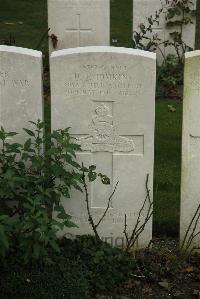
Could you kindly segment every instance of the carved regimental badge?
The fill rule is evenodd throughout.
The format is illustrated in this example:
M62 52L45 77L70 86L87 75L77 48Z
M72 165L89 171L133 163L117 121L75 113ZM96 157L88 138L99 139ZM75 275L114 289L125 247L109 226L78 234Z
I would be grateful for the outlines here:
M113 124L113 117L110 113L110 109L106 105L102 103L95 109L95 113L92 117L91 123L89 127L91 134L85 137L76 138L77 143L80 144L83 151L88 151L95 152L104 151L112 153L116 151L121 152L129 152L134 151L135 147L134 142L130 139L117 135L115 128Z

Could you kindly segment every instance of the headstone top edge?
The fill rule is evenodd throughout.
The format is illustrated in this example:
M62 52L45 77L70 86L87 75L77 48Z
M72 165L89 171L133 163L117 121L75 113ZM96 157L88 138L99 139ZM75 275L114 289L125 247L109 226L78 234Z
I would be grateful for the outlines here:
M200 50L194 50L196 51L186 52L185 55L186 60L194 57L198 57L199 56L200 58Z
M26 55L35 57L42 58L42 52L40 51L30 49L26 48L11 46L4 45L0 45L0 52L7 52L11 53L18 54Z
M154 60L156 60L156 54L151 52L138 49L127 48L121 47L99 46L89 46L87 47L81 47L65 49L52 52L51 57L51 58L55 58L61 56L73 54L90 53L112 53L127 54L135 56L140 56L153 59Z

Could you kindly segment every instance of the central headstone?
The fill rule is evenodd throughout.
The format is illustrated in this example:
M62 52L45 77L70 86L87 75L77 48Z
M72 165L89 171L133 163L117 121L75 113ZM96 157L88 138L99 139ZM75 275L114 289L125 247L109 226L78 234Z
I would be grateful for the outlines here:
M110 43L110 0L48 0L48 20L50 31L49 35L55 35L57 38L57 44L55 49L50 38L49 46L50 52L57 50L68 48L78 47L83 46L108 46Z
M90 197L90 207L96 223L108 205L108 199L112 192L117 181L120 181L107 215L99 227L100 237L116 246L125 241L123 234L126 213L129 235L135 224L140 209L147 195L145 185L147 173L150 177L149 186L152 195L154 145L154 112L155 90L155 76L156 68L155 54L138 50L108 47L87 47L83 48L71 49L54 52L51 57L52 120L52 129L71 127L71 134L76 138L76 142L82 146L82 152L77 153L78 160L88 166L92 164L97 166L98 171L110 177L112 183L106 186L97 181L88 185ZM73 234L91 234L92 230L89 224L84 194L73 192L70 200L65 199L66 211L73 215L73 219L79 227L68 230L62 233L69 232ZM150 219L139 241L138 246L146 246L151 239L152 233L152 223ZM148 207L148 203L141 215L144 221Z

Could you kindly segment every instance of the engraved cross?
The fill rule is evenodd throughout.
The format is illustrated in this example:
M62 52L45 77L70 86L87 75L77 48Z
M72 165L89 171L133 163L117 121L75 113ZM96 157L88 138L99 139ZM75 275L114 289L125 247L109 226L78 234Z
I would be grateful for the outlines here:
M95 107L93 116L89 125L90 133L92 134L82 136L78 135L74 136L76 138L76 142L81 145L82 151L84 156L88 154L91 158L91 162L97 166L97 169L102 169L109 178L111 178L111 185L102 187L98 182L94 182L92 186L91 195L91 208L106 208L107 201L113 189L113 180L112 182L113 174L114 160L116 156L116 153L121 154L132 154L135 150L135 143L131 138L123 136L118 135L115 129L115 126L113 122L113 102L95 102Z
M77 23L76 28L66 28L66 33L75 33L77 38L77 46L81 46L81 34L87 33L91 33L92 31L92 29L90 28L83 28L81 25L81 21L80 14L78 14L76 15L77 19Z

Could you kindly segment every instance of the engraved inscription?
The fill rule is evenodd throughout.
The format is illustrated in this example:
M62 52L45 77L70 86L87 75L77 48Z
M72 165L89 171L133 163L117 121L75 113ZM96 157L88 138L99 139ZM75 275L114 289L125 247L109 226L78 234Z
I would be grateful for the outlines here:
M66 95L67 97L76 96L103 96L107 95L122 96L129 96L140 95L142 88L142 84L134 78L127 72L129 66L123 65L108 65L110 66L99 64L101 65L92 64L86 65L84 64L80 70L76 71L66 80L65 85Z
M7 71L0 71L0 87L7 87L7 86L16 88L20 87L21 88L26 88L30 86L30 84L28 80L23 78L14 77L10 75Z
M125 214L121 212L109 212L105 215L107 216L102 220L102 223L106 222L114 224L120 223L121 224L124 224ZM73 216L73 220L76 224L87 223L88 223L88 214L84 212L83 212L79 214L81 215L75 215ZM135 218L138 217L139 212L129 212L127 213L126 214L127 220L130 220ZM94 208L92 211L94 217L98 219L99 218L102 216L102 210L99 210ZM145 217L145 212L141 213L141 217ZM73 215L72 211L71 214L72 215Z
M76 138L77 143L80 144L83 151L89 151L94 152L103 151L112 153L116 151L121 152L129 152L134 151L135 147L134 143L132 140L125 137L118 136L116 132L115 127L113 123L113 117L110 113L109 109L106 105L102 103L95 109L95 113L92 117L92 121L89 127L91 134L90 136Z

